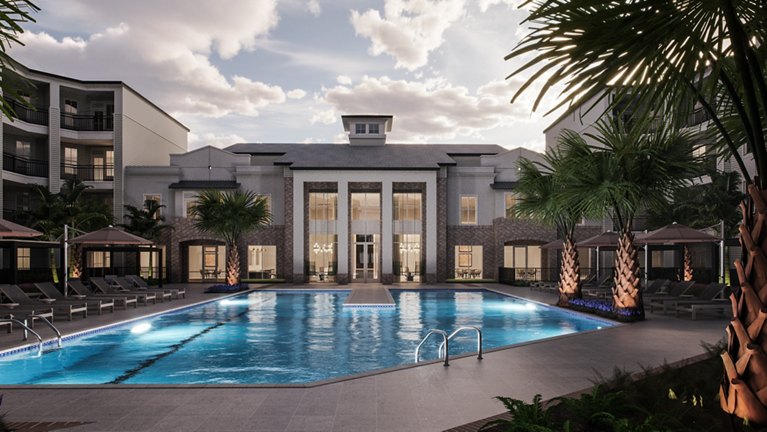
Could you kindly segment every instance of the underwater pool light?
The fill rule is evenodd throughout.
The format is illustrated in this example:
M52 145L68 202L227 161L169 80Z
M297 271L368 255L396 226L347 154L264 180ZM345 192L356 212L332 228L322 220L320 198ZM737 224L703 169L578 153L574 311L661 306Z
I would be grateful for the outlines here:
M131 328L131 333L134 334L141 334L146 332L150 330L151 328L151 324L147 322L137 324Z

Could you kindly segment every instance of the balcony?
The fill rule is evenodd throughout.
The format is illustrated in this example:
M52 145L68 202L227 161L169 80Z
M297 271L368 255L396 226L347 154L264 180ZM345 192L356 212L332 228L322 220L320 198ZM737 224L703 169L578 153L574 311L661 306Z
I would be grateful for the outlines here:
M48 177L48 162L44 160L37 160L20 157L12 154L4 152L3 155L3 170L29 176L42 177Z
M17 119L28 123L45 126L48 126L49 122L49 114L47 109L43 108L29 106L19 101L12 99L8 99L8 102L11 108L15 113Z
M90 114L76 114L62 113L60 128L77 131L113 131L113 117L105 115L102 111Z
M86 165L62 163L61 166L61 179L77 179L81 181L114 181L114 164Z
M18 210L14 209L3 209L2 218L7 221L18 223L22 224L26 222L27 214Z

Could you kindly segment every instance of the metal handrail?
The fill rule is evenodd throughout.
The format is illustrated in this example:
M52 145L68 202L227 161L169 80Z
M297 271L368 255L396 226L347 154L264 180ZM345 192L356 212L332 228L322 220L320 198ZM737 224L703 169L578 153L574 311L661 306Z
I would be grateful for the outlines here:
M29 317L41 319L44 323L54 331L57 337L57 344L60 349L62 346L62 337L60 331L45 317L41 315L33 314Z
M448 341L458 334L460 332L466 330L474 330L477 335L477 360L483 360L482 341L482 334L481 330L477 327L473 326L462 326L457 329L447 337ZM447 350L444 348L448 347L444 341L438 348L438 354L440 358L442 355L443 349L445 349L445 354L447 357Z
M0 320L0 322L10 322L18 325L24 328L24 340L28 340L28 332L33 334L38 340L39 345L38 346L38 353L42 353L43 341L41 336L26 324L26 320L23 322L19 320L12 318L4 318Z
M447 347L449 347L449 342L447 333L445 331L437 329L431 329L427 334L422 340L417 347L415 351L415 363L418 363L419 359L420 350L423 345L428 339L432 334L438 334L442 335L443 339L443 344ZM449 355L446 353L444 360L444 365L445 367L449 366Z

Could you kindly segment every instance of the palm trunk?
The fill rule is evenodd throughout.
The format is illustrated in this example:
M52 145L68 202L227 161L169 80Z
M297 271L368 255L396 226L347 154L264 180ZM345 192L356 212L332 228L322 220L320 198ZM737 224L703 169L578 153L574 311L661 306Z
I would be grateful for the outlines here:
M638 259L637 250L634 244L634 236L628 228L623 230L616 253L615 276L615 286L613 290L613 296L614 306L618 309L630 309L636 311L640 318L644 318L644 312L640 286L640 271Z
M562 265L560 271L559 300L557 305L562 306L567 306L570 300L574 298L581 298L581 292L580 269L578 251L572 238L567 238L564 242L564 248L562 252Z
M692 264L692 259L691 254L687 245L684 245L684 281L690 281L694 280L694 270Z
M751 183L748 187L747 202L740 203L744 221L739 227L740 242L743 248L742 260L735 260L740 289L734 289L730 297L733 310L733 318L727 328L727 349L722 355L725 373L720 389L720 406L727 412L760 425L767 425L767 357L764 352L767 347L767 337L764 326L767 314L767 270L767 192Z
M227 273L226 280L228 285L237 285L240 281L240 262L238 249L236 244L232 244L227 246Z
M80 245L72 245L69 250L70 254L71 272L70 271L71 277L76 279L81 278L83 270L82 256L80 248Z

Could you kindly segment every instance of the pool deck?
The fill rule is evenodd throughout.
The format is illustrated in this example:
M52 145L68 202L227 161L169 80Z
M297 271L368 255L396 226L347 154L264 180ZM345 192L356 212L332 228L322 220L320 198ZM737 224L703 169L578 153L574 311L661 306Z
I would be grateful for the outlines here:
M649 313L645 322L566 336L486 353L482 362L473 357L452 359L450 368L434 363L310 387L274 388L240 387L151 387L111 388L99 387L77 388L0 388L4 397L2 409L10 422L83 422L88 424L66 430L77 431L440 431L501 413L504 407L492 398L499 395L529 400L538 392L546 399L591 387L596 372L610 377L615 367L631 371L686 359L703 353L701 342L714 343L722 339L727 319L706 319L694 321ZM552 303L556 295L493 284L450 284L450 288L488 288L530 299ZM158 307L139 308L138 312L157 312L161 307L181 305L175 301ZM195 293L188 297L189 304L209 297ZM0 338L0 350L6 337Z
M393 307L395 304L392 296L387 287L379 284L352 284L348 286L352 291L351 293L344 302L344 306L366 306Z

